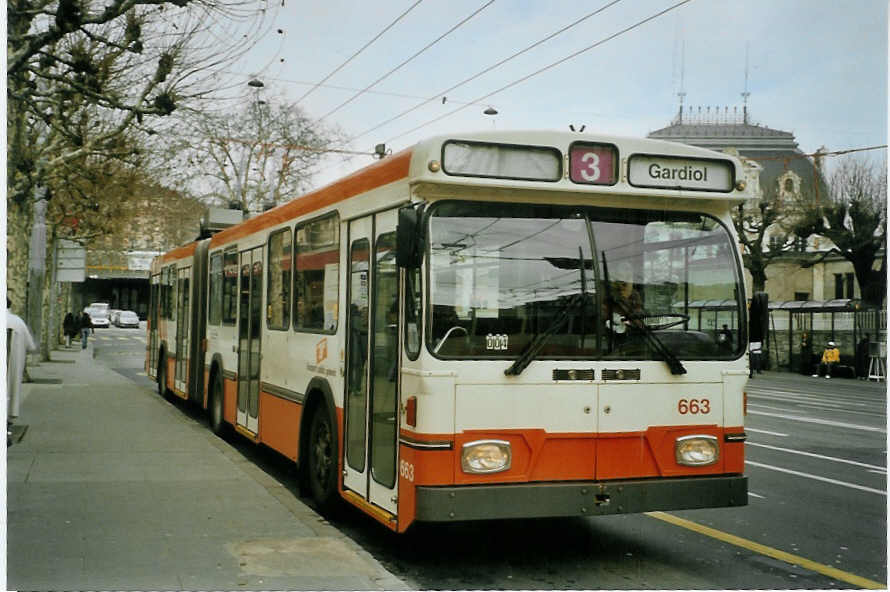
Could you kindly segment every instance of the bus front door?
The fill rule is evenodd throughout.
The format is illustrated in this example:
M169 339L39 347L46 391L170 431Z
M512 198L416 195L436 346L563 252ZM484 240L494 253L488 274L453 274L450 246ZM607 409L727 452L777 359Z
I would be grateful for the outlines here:
M399 271L395 258L395 231L397 214L394 210L350 222L348 285L349 312L347 320L347 367L345 403L344 487L391 514L396 514L397 505L399 344Z
M264 248L259 247L240 252L238 324L238 363L236 424L254 435L258 433L258 410L260 367L261 357L260 344L262 317L261 312L261 292L263 268L262 256Z

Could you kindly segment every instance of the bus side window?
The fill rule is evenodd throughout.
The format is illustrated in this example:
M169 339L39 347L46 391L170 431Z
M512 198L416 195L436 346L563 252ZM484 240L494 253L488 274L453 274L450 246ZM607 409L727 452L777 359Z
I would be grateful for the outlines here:
M268 242L267 323L269 329L284 330L289 329L290 319L290 304L291 270L292 263L291 250L292 242L290 229L286 228L271 235Z
M222 273L223 269L222 256L222 251L211 254L210 259L208 313L208 324L213 325L219 325L221 321L222 289L222 284L223 278Z

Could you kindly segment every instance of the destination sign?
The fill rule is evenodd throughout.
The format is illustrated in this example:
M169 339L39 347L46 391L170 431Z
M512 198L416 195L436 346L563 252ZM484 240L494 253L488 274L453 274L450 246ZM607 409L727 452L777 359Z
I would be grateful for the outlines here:
M734 181L734 168L731 161L678 158L644 155L632 155L629 162L628 178L631 185L640 187L682 189L689 190L728 192L732 190Z

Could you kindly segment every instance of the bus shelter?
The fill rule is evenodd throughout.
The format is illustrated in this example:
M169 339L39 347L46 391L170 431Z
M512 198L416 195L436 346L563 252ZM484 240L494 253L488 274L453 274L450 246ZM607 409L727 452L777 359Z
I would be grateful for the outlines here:
M776 367L809 374L818 363L828 342L834 342L841 353L841 375L860 376L867 371L870 355L880 356L885 355L879 345L886 342L886 314L884 309L868 305L860 300L848 299L836 299L824 301L773 301L769 302L770 318L770 360Z

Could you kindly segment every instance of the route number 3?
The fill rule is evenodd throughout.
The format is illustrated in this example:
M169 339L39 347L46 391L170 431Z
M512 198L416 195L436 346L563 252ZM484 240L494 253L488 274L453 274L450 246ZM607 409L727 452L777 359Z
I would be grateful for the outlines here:
M609 185L615 182L616 163L617 155L614 146L602 144L592 144L578 143L572 147L570 154L570 177L573 182L584 184Z
M709 399L679 399L677 410L681 415L692 414L708 414L710 411L710 403Z
M594 152L585 152L581 158L581 162L586 166L578 171L584 181L593 182L599 181L601 176L600 165L600 158L598 154Z

